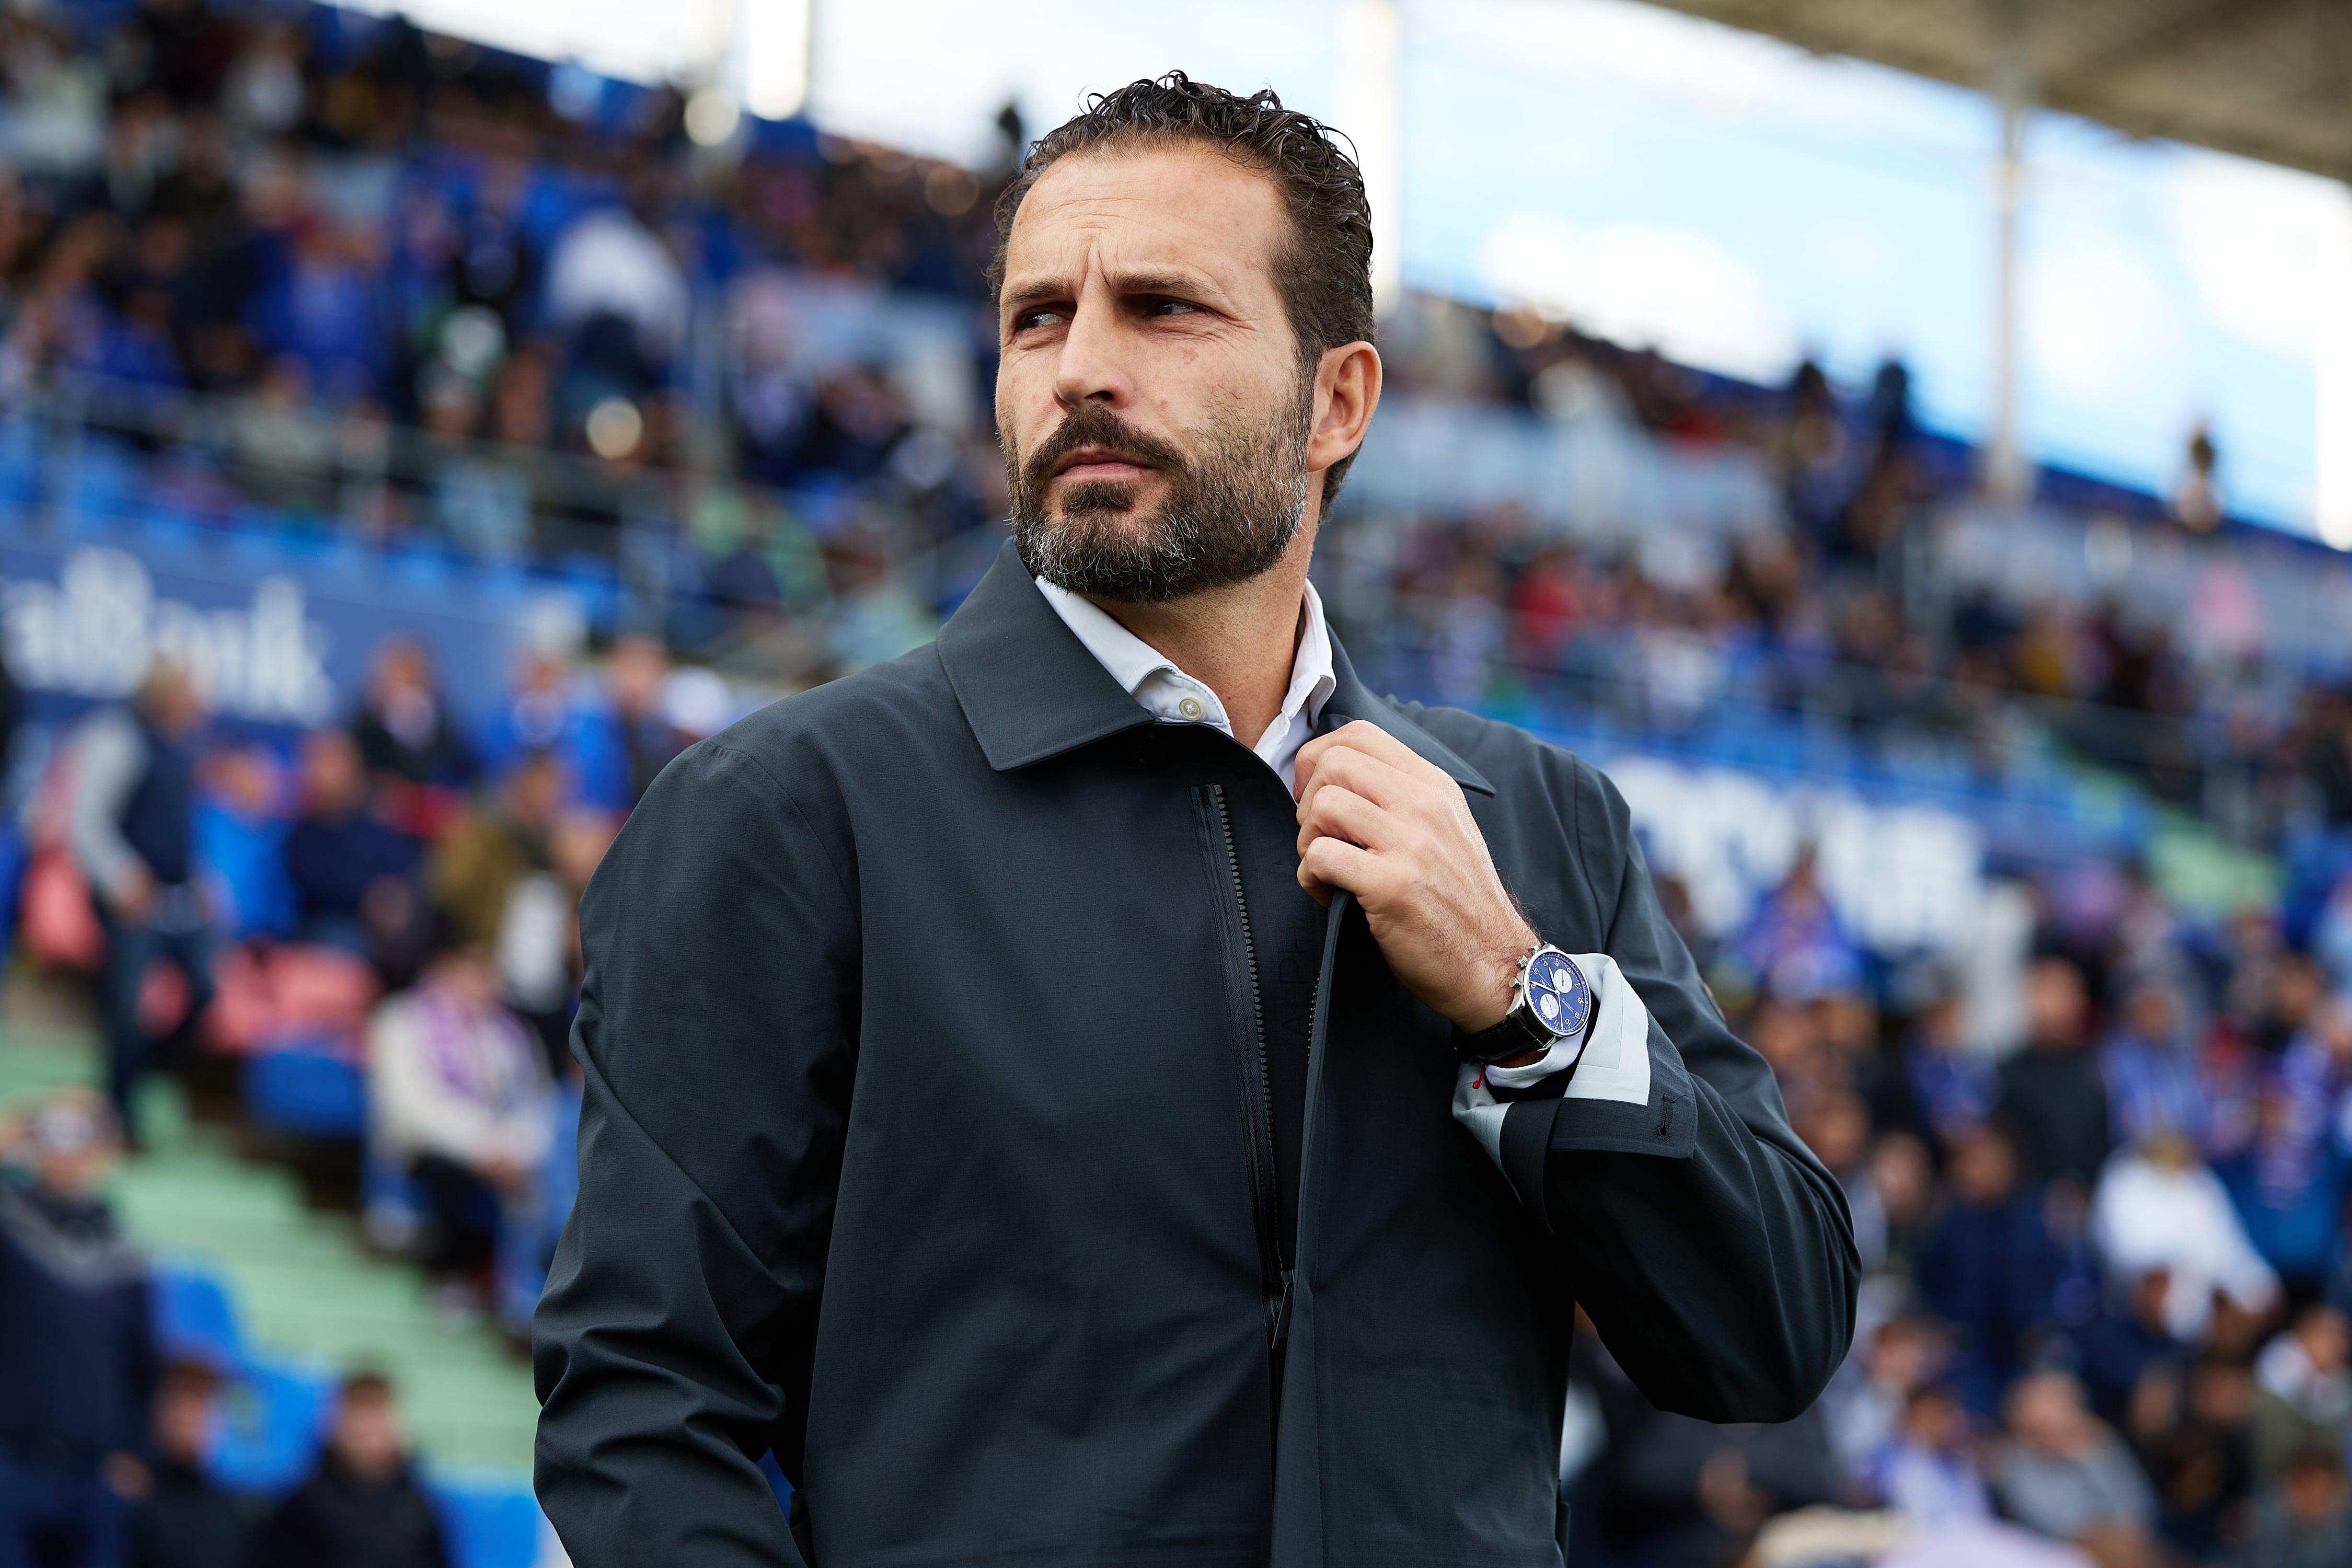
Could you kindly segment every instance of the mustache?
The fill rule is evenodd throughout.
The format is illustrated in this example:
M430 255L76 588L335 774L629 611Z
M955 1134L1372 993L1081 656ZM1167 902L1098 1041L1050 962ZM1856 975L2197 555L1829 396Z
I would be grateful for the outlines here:
M1055 467L1069 455L1083 448L1097 448L1148 468L1181 471L1187 465L1184 454L1169 442L1134 429L1097 403L1083 403L1072 410L1022 463L1023 476L1031 493L1040 492L1052 479Z

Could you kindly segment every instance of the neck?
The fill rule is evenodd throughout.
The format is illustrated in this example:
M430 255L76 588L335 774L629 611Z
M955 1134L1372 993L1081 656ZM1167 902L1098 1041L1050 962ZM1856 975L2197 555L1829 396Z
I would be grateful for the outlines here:
M1311 516L1304 521L1276 565L1247 581L1162 604L1144 605L1094 601L1115 620L1217 695L1239 741L1253 747L1278 715L1289 684L1303 625L1304 597L1317 521Z

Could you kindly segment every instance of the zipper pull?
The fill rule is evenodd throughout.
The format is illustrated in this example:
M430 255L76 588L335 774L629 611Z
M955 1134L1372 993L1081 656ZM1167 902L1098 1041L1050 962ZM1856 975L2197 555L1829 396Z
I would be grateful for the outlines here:
M1286 1341L1289 1323L1295 1270L1284 1269L1281 1273L1281 1294L1277 1300L1269 1304L1271 1321L1270 1349L1279 1350Z

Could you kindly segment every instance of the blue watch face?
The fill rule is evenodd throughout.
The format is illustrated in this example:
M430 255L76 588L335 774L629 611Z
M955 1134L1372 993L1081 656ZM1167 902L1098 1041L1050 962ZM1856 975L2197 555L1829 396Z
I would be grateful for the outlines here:
M1584 1029L1591 1007L1589 985L1578 966L1562 953L1548 949L1538 952L1529 963L1526 979L1528 1005L1537 1022L1556 1036L1572 1036Z

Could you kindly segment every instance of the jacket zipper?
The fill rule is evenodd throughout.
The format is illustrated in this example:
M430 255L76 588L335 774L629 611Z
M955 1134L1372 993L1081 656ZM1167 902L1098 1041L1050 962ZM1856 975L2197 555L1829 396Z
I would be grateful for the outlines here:
M1244 977L1247 990L1234 993L1234 1029L1244 1041L1244 1116L1248 1123L1249 1163L1270 1354L1278 1352L1286 1339L1293 1274L1283 1257L1273 1131L1274 1112L1261 990L1235 840L1223 786L1212 784L1195 792L1203 808L1203 827L1213 861L1225 884L1218 902L1220 936L1225 944L1229 974Z

